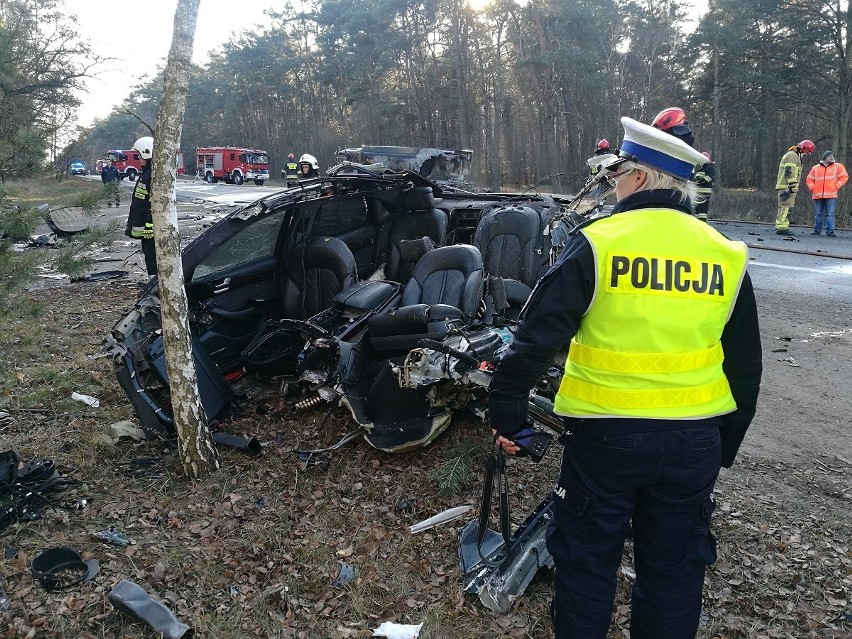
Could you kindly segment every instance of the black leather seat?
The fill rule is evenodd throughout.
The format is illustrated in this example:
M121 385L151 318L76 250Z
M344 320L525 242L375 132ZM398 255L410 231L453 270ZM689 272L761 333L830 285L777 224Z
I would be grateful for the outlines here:
M388 240L388 250L385 271L386 279L406 284L410 278L414 265L427 251L442 244L445 236L447 225L447 214L436 208L434 198L430 187L415 187L406 193L401 205L402 209L392 222Z
M451 325L468 323L475 318L482 299L484 281L481 254L476 247L469 245L454 245L430 250L415 265L411 278L403 291L401 306L370 319L370 343L378 353L404 352L416 346L421 338L441 339L447 335Z
M492 210L481 219L474 234L474 243L482 253L484 268L486 276L502 278L508 303L512 307L518 309L523 306L542 270L542 256L539 251L541 244L540 218L537 212L530 208L517 206Z
M284 317L294 319L307 319L332 306L333 298L341 291L353 285L357 279L355 258L350 250L342 240L332 237L319 237L306 246L292 251L287 258L281 284Z

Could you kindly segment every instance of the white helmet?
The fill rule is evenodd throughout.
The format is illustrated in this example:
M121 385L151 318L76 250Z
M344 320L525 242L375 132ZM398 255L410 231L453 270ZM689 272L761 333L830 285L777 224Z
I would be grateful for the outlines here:
M313 156L309 154L303 154L299 160L299 164L308 163L313 169L318 170L319 166L317 159Z
M148 160L152 158L154 142L153 137L147 136L138 139L134 144L132 148L138 151L142 159Z

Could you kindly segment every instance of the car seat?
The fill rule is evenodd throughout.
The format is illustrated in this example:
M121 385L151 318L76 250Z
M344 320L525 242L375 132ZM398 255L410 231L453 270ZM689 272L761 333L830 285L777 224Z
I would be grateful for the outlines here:
M373 317L370 321L370 343L375 351L383 353L405 352L416 346L421 338L441 339L447 335L452 325L463 325L470 322L476 317L483 294L483 274L481 254L476 247L469 245L454 245L434 249L423 255L414 267L411 277L404 290L400 307Z
M508 307L517 313L526 301L542 269L540 217L536 211L528 207L514 206L494 209L483 216L475 231L473 242L482 254L485 274L489 278L500 278ZM488 280L493 284L493 279Z
M434 198L430 187L414 187L404 194L404 199L401 205L402 209L392 221L388 241L388 250L385 269L385 278L405 285L410 278L415 264L427 252L433 248L442 244L447 228L447 214L436 208Z
M342 240L332 237L320 237L315 239L306 246L297 248L288 255L284 265L286 269L281 278L283 317L293 319L306 319L331 307L335 295L357 282L357 271L354 255Z

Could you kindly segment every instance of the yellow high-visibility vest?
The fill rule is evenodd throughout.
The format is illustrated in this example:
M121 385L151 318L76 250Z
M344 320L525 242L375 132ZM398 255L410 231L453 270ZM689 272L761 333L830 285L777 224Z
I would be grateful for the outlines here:
M596 288L593 300L572 340L561 385L555 400L556 413L581 418L628 417L656 419L698 419L730 413L737 408L722 368L721 334L731 313L747 268L748 254L745 244L728 240L707 225L686 214L672 209L639 209L596 221L581 229L593 248L596 265Z
M286 165L286 180L295 180L299 179L298 164L294 161L288 161Z

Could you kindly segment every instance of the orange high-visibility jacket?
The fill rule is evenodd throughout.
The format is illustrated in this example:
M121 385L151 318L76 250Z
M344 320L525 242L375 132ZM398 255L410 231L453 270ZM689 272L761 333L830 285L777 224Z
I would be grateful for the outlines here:
M845 168L841 163L837 162L827 165L820 162L811 169L806 179L806 183L812 195L812 199L833 199L838 197L837 191L841 187L848 181L848 174Z

